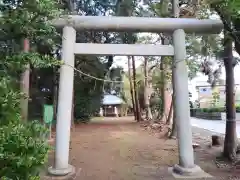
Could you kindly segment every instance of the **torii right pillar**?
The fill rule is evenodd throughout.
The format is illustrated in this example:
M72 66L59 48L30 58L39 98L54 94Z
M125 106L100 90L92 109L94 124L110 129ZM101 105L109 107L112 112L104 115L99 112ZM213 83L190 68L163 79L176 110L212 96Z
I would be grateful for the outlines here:
M173 92L174 105L176 105L175 111L177 128L177 135L179 151L179 164L175 165L172 169L173 175L177 178L195 178L212 177L203 171L199 166L195 165L194 160L194 153L192 145L192 130L190 118L189 96L188 89L188 73L186 61L186 54L185 33L183 29L179 29L174 31L173 35L174 55L173 65L174 93Z

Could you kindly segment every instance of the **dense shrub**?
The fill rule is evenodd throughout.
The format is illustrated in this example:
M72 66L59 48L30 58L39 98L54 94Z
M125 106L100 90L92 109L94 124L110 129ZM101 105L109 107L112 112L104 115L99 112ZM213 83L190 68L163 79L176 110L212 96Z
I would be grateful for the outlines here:
M22 94L18 91L13 88L13 79L9 76L6 75L4 76L0 74L0 126L5 125L6 125L10 122L18 122L20 119L20 107L19 109L20 103L20 99L22 96ZM0 64L1 66L1 61Z
M76 123L85 122L89 121L91 117L95 116L99 114L99 110L101 105L101 96L90 96L87 94L84 96L78 92L77 93L77 97L75 101L74 114L75 121Z
M74 79L74 115L75 121L76 123L85 122L89 121L91 117L99 114L99 112L101 105L101 101L103 97L103 87L104 85L102 81L97 81L88 77L82 76L81 74L77 73L76 72ZM91 60L81 56L77 58L81 66L77 67L80 69L84 72L91 72L91 74L90 75L95 77L104 78L104 65L97 59ZM87 61L89 63L83 63Z
M7 125L0 127L0 178L8 180L36 180L40 179L39 175L40 169L44 164L46 160L49 147L46 141L46 134L47 132L44 127L37 122L34 122L25 124L21 123L11 123Z
M44 127L36 121L23 123L20 114L20 99L23 98L24 94L20 93L21 73L25 71L26 65L30 65L31 69L51 67L55 65L60 65L60 62L53 58L50 52L53 50L53 45L56 46L54 42L58 35L54 27L48 23L60 13L57 2L49 0L41 0L7 1L5 0L0 2L1 14L0 18L1 24L1 29L4 34L1 39L0 48L0 133L0 180L39 180L40 169L45 162L48 153L49 147L46 141L46 131ZM31 49L30 53L23 53L22 50L23 46L22 39L28 38ZM35 50L41 50L37 53Z
M33 122L23 123L21 120L19 104L20 106L20 99L23 95L18 90L14 88L14 79L7 76L1 76L0 85L0 140L0 179L11 180L37 180L40 178L38 174L39 174L41 168L45 162L48 153L49 147L46 141L46 135L47 131L42 125L35 121Z
M236 106L236 112L240 112L240 106L238 106L240 105Z
M210 112L208 113L215 112L226 112L226 108L224 107L214 107L210 108L198 108L194 110L197 112ZM240 106L236 106L236 112L240 112Z

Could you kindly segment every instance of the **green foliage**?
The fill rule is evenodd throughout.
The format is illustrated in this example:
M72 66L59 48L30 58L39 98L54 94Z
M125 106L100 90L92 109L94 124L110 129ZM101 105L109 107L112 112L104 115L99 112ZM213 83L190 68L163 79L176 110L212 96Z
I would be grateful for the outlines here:
M44 127L37 122L27 123L29 124L15 123L11 123L7 125L0 127L0 175L1 179L12 180L29 180L33 179L36 180L40 180L39 173L40 169L39 168L44 165L46 160L49 149L48 143L46 141L46 134L47 132Z
M159 94L155 93L150 97L150 106L151 110L153 113L153 115L155 111L160 112L158 113L162 114L163 106L163 102L162 98Z
M214 107L210 108L198 108L197 107L196 112L206 112L210 113L215 112L226 112L226 108L224 107L225 108L221 107ZM240 111L240 106L236 106L236 112L239 113Z
M57 1L53 0L23 0L15 1L3 0L0 6L1 15L0 19L2 27L1 31L5 34L5 38L14 39L24 38L29 37L27 38L39 40L47 36L51 39L54 32L56 32L54 27L50 26L50 21L56 17L60 14L61 10L57 8Z
M0 61L0 65L3 69L6 72L16 72L16 70L23 72L24 71L27 64L31 64L34 68L46 68L56 66L61 64L61 61L60 61L56 59L51 56L47 55L39 55L41 54L34 52L36 53L21 53L9 56L7 56L3 59Z
M0 125L4 125L9 123L10 122L19 121L21 117L20 116L20 98L24 95L15 89L17 88L14 88L12 80L9 76L4 76L0 78L0 105Z
M123 86L123 82L121 82L119 81L123 81L123 69L120 67L112 67L108 72L106 76L105 77L106 81L107 80L113 81L111 82L104 82L104 92L109 93L113 92L114 90L117 95L121 95L119 94L122 93ZM112 82L114 81L116 81L116 82Z
M200 108L196 110L199 112L210 112L208 113L213 112L225 112L225 108L214 107L212 108Z
M8 61L1 61L1 67L4 67L2 72L0 75L0 120L0 166L0 178L11 180L24 179L28 180L33 179L39 179L38 172L39 174L39 169L44 163L46 159L49 147L46 143L46 136L44 135L46 131L43 126L35 122L24 124L21 123L20 108L20 99L25 95L19 91L18 83L16 79L11 73L15 71L20 72L25 60L30 57L26 55L24 60L19 56L13 56L13 59L7 56ZM37 63L38 65L43 64L43 59ZM47 60L45 66L50 65ZM31 56L33 61L37 60Z
M236 112L240 112L240 106L238 106L240 105L236 106Z
M82 74L78 72L76 72L74 79L75 80L74 87L74 117L76 122L82 122L87 121L93 116L97 114L98 114L100 107L102 98L103 90L103 82L92 78ZM78 69L85 73L89 74L90 76L97 77L101 79L104 79L104 71L105 69L103 64L95 57L78 56L77 59L76 57L78 63L77 68Z
M236 0L205 0L205 4L211 8L211 10L215 11L220 17L223 23L225 32L225 37L226 35L229 36L235 43L235 49L238 54L240 54L240 41L239 43L240 36L238 32L240 29L240 1Z
M239 13L240 7L240 2L237 0L213 0L209 1L211 0L206 0L206 3L209 3L212 7L217 6L223 10L224 10L224 13L228 14L234 17L238 17L239 19L240 15L240 11Z
M20 99L25 95L20 92L18 79L21 72L25 69L26 65L30 62L34 67L41 68L51 67L52 66L59 65L61 62L57 60L56 59L46 55L42 56L37 53L22 53L14 55L10 56L6 56L4 59L1 59L0 64L1 71L0 74L1 79L0 80L0 104L1 102L0 111L0 116L1 120L0 124L10 123L8 122L12 120L16 121L20 119Z
M126 73L124 73L123 76L123 88L124 96L124 100L130 107L134 106L132 104L131 97L130 88L130 84L129 79Z
M95 86L94 84L92 84L95 83L92 79L90 82L79 81L79 78L77 82L75 82L75 91L74 114L75 122L84 122L89 121L91 117L96 115L100 112L99 111L101 105L102 97L102 82L96 82Z
M164 84L166 82L170 80L169 77L170 79L171 75L168 71L168 73L163 73L159 68L155 68L152 73L152 85L155 91L159 91ZM164 79L165 78L167 79Z
M188 76L191 81L195 76L196 78L197 72L199 72L200 66L200 65L196 60L187 60L188 70Z
M91 95L85 93L83 97L83 93L81 94L78 90L78 93L76 97L75 106L75 113L74 118L75 116L75 122L79 123L80 122L85 122L89 121L91 117L96 116L99 112L99 111L101 104L102 96L96 94L95 96L91 96Z
M162 0L156 3L152 3L148 5L150 5L150 9L151 9L160 17L169 17L171 16L171 12L169 8L169 5L170 1L168 0Z
M213 105L216 105L217 103L220 99L220 93L218 92L214 92L212 93L213 101Z
M57 7L57 1L47 0L21 0L17 1L3 0L0 3L0 10L1 14L0 19L1 23L0 38L0 145L0 179L11 180L40 180L39 174L40 170L46 160L49 148L49 147L46 141L46 129L36 121L25 123L21 122L20 109L20 99L26 96L20 92L19 83L20 75L25 69L27 65L37 68L45 68L60 65L60 62L50 56L44 55L34 52L34 47L41 45L41 47L46 46L52 46L55 37L58 37L55 28L50 25L50 21L58 15L60 11ZM29 40L32 52L26 53L22 53L22 41L25 37Z

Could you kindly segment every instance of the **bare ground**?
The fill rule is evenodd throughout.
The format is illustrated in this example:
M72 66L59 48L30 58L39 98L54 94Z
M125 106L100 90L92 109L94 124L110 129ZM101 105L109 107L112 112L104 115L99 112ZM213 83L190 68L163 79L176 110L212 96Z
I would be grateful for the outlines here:
M75 129L72 131L70 153L70 163L75 166L77 170L81 170L75 179L78 180L172 180L174 179L170 173L168 173L168 167L178 163L178 157L177 144L176 140L170 140L162 137L162 134L157 132L151 132L137 123L131 118L107 118L103 119L98 119L88 124L80 125L76 125ZM225 167L218 168L214 162L216 155L222 149L218 148L209 148L208 145L212 133L198 128L193 128L194 141L201 145L199 148L195 149L196 163L202 167L205 171L215 177L211 179L226 180L235 180L240 179L240 172L236 169ZM50 164L52 164L53 156L51 153L50 158Z

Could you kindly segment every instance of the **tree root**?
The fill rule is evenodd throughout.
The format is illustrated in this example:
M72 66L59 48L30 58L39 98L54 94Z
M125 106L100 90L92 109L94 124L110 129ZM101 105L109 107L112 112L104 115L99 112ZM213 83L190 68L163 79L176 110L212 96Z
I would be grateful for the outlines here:
M229 157L225 157L223 153L220 154L220 155L216 157L215 162L216 166L219 168L227 168L234 169L238 168L236 169L240 168L240 159L234 155L233 155Z
M216 157L215 162L216 166L219 168L232 168L233 166L233 162L232 162L227 158L223 156L223 152L221 155Z

